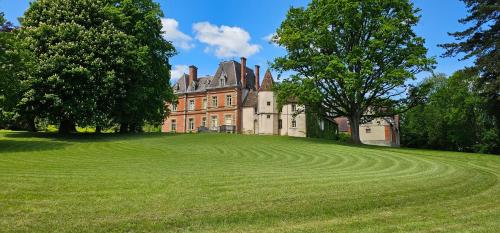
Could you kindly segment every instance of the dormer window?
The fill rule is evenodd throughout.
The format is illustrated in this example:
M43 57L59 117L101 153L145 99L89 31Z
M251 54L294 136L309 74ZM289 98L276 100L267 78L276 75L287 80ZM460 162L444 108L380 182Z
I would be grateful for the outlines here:
M222 72L219 79L219 84L221 87L226 86L227 80L227 75L223 70Z

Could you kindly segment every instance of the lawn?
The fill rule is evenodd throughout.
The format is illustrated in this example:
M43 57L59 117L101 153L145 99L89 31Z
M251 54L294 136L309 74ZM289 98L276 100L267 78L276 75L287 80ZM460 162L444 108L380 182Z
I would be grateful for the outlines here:
M206 134L202 135L170 135L154 134L132 135L81 135L64 138L49 134L12 133L0 131L0 232L214 232L500 232L500 156L418 150L340 145L329 141L278 137Z

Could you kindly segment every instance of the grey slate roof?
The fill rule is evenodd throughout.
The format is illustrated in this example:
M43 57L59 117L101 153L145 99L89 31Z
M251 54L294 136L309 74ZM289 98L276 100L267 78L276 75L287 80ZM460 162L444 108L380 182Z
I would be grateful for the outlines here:
M258 103L258 95L256 91L250 90L250 91L245 99L243 103L243 107L256 107Z
M241 63L234 61L227 61L219 64L219 66L214 76L209 76L198 78L198 82L196 83L194 90L192 85L186 86L189 81L189 75L185 74L173 85L174 89L177 93L194 92L202 92L208 89L214 89L226 87L236 87L241 85ZM254 89L255 77L254 71L246 66L246 87L243 88ZM226 78L225 86L220 86L220 78Z

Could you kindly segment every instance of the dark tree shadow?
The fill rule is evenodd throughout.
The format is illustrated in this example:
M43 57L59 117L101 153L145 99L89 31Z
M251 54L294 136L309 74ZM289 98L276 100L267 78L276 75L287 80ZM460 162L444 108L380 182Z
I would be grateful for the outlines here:
M59 150L69 145L68 143L59 142L51 141L30 141L10 140L0 140L0 154L6 153L23 152L47 151L54 150Z
M63 135L56 133L52 133L40 132L36 133L26 132L10 132L4 134L4 137L9 138L31 138L48 139L53 141L66 142L92 143L97 142L133 140L149 138L153 138L170 137L176 134L158 133L136 133L132 134L106 133L101 134L87 133L78 133L67 135Z

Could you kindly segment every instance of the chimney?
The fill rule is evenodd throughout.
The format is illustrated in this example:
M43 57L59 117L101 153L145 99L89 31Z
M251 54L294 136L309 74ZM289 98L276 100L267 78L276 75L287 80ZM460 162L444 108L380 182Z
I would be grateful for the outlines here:
M259 65L255 65L255 89L258 90L259 90L260 86L260 67Z
M194 82L192 81L197 81L197 70L198 68L196 66L192 65L189 68L189 81L188 86L192 84Z
M246 60L248 60L244 57L241 57L241 89L246 88Z

